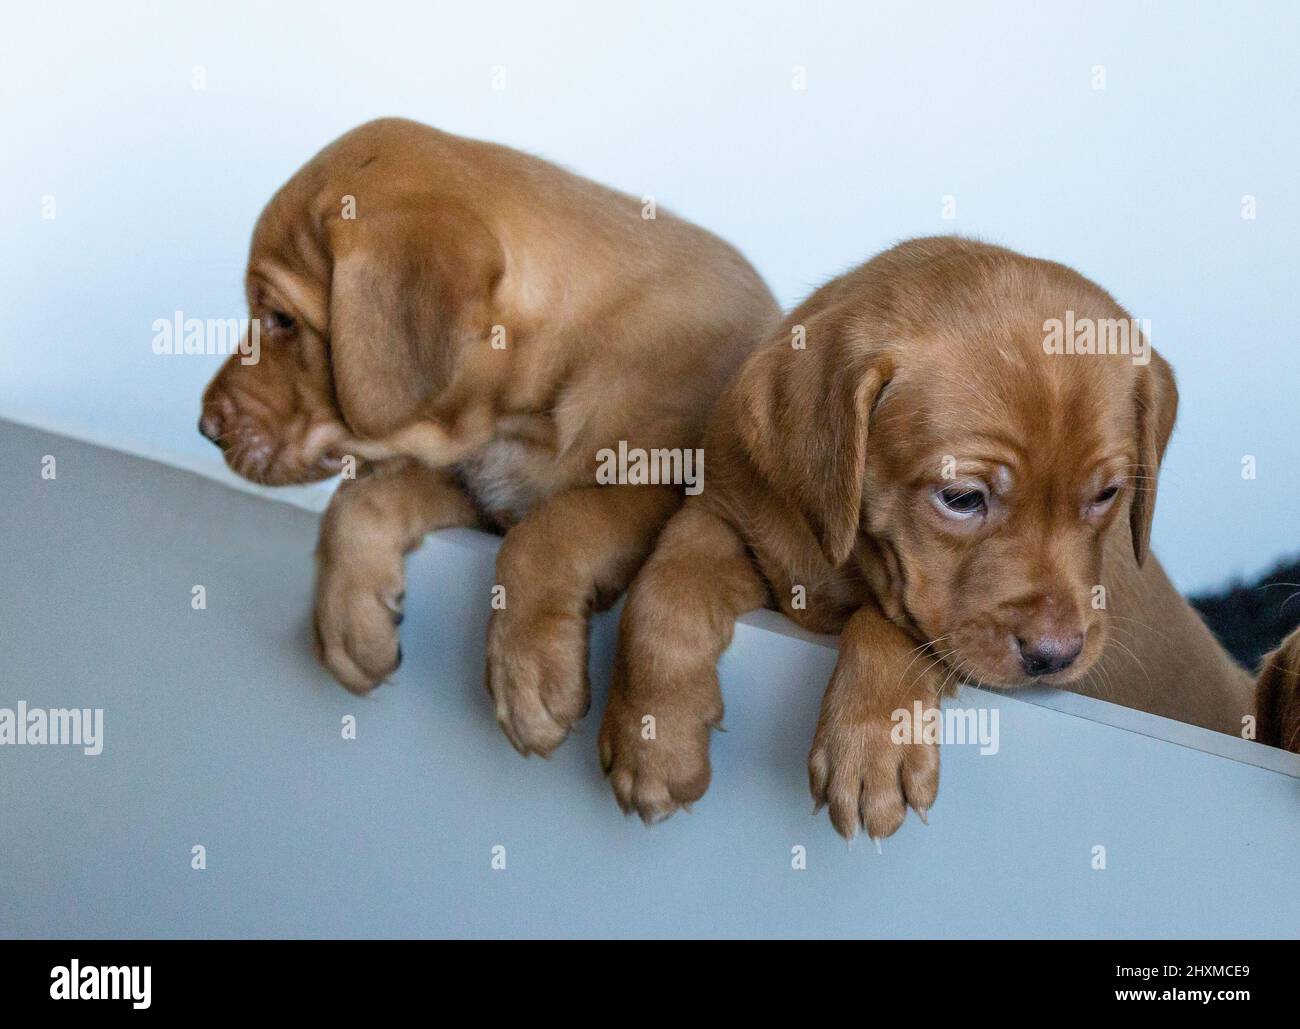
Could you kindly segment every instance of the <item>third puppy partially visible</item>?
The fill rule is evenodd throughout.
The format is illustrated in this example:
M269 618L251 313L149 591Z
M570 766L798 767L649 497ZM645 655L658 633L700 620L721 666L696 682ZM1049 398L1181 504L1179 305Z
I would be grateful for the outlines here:
M1261 743L1300 753L1300 629L1295 629L1278 648L1264 658L1258 680L1256 696L1259 715L1258 739Z

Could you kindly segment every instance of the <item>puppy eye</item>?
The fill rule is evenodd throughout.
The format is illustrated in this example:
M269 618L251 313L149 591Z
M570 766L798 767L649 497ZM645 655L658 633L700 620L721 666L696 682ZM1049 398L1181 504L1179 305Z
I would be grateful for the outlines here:
M965 519L980 514L986 507L985 494L980 490L967 485L950 486L937 491L934 495L942 513L951 517Z
M1092 509L1099 509L1104 508L1114 500L1119 491L1119 485L1110 485L1105 488L1094 497L1091 503Z
M293 328L294 324L294 318L281 311L275 310L271 310L268 316L271 328L274 330L283 332Z

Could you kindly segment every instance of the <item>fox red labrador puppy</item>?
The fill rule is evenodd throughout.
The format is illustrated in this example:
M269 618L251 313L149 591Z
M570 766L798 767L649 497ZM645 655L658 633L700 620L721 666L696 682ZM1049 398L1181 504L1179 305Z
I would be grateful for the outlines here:
M1160 464L1175 421L1177 393L1170 367L1135 330L1125 346L1079 347L1059 338L1060 325L1115 331L1130 318L1104 290L1067 267L965 239L934 238L905 242L817 290L757 349L722 398L706 436L710 485L673 516L630 590L622 618L614 681L600 736L601 758L619 803L651 822L702 796L711 777L707 745L724 711L715 668L739 614L768 603L810 631L840 634L839 661L826 691L809 759L810 788L840 833L887 836L900 827L908 804L923 816L937 795L938 746L924 739L894 742L895 711L930 710L956 680L1002 689L1032 682L1098 693L1106 699L1236 734L1253 711L1250 678L1230 660L1147 551ZM646 716L655 718L655 733L642 735Z
M205 392L200 426L237 473L264 484L298 483L326 478L358 461L359 474L341 485L322 520L315 619L321 659L344 686L362 694L390 675L400 662L398 631L404 594L403 556L428 533L441 527L480 524L506 532L497 565L502 603L489 624L487 681L499 723L518 751L549 754L587 709L587 620L590 609L613 602L640 565L660 528L680 503L680 485L596 484L604 453L619 448L697 448L712 404L741 361L780 316L774 300L754 269L729 245L702 229L532 156L403 120L385 118L351 131L316 155L271 199L255 227L246 277L247 300L261 333L260 361L233 354Z

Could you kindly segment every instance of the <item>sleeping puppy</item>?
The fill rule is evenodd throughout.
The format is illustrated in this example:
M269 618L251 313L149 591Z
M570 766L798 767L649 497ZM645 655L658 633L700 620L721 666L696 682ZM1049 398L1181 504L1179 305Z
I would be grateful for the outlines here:
M838 663L824 697L808 766L812 793L842 835L888 836L902 824L908 804L923 816L937 795L938 746L925 741L893 743L894 711L932 710L949 685L962 681L999 689L1030 683L1096 692L1106 699L1237 734L1252 709L1250 685L1147 553L1160 463L1174 424L1177 394L1170 366L1136 336L1125 353L1056 352L1048 326L1129 318L1107 293L1069 268L964 239L936 238L905 242L816 291L763 343L722 398L707 435L709 486L674 515L632 587L622 617L614 683L599 738L601 758L620 806L651 822L702 796L709 781L708 740L723 711L715 667L740 613L772 603L803 628L841 634ZM656 718L655 740L641 738L645 715Z
M489 625L487 682L502 729L519 752L549 754L588 707L587 620L590 608L611 603L637 570L662 524L680 504L680 485L596 485L603 448L698 448L710 407L743 358L780 317L774 300L754 269L728 244L699 228L528 155L397 119L384 119L351 131L316 155L271 200L255 227L246 279L248 304L261 334L260 361L246 364L251 345L229 359L205 392L200 430L221 447L232 470L256 482L283 485L346 475L324 515L318 551L315 627L322 661L346 688L363 694L397 669L404 584L403 556L433 529L479 524L506 532L497 563L500 605Z

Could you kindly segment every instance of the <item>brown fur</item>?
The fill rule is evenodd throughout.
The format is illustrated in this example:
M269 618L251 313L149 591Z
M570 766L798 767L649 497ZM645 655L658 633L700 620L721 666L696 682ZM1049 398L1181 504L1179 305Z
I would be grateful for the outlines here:
M248 366L233 355L205 392L201 429L221 445L233 470L255 481L276 484L322 479L338 472L348 455L361 460L361 476L339 488L322 522L315 622L323 661L347 688L364 693L390 674L400 660L397 632L404 586L402 556L435 528L480 523L507 531L497 567L507 606L491 620L487 680L502 727L520 751L550 753L586 708L586 618L591 605L611 602L630 579L681 496L669 486L594 487L598 450L618 447L698 447L710 406L743 357L780 316L768 290L748 263L724 241L661 210L644 220L640 202L511 149L450 135L410 121L386 118L351 131L310 160L270 201L254 231L246 281L251 314L264 327L260 362ZM350 197L356 217L343 216Z
M1258 740L1263 743L1300 754L1300 628L1291 633L1276 650L1266 656L1262 662L1256 689L1256 698L1258 713Z
M1174 424L1178 394L1168 364L1156 354L1144 367L1127 355L1048 355L1043 346L1046 318L1128 319L1108 293L1064 266L963 239L937 238L906 242L816 291L760 346L720 402L707 435L708 487L671 519L657 548L633 584L623 616L614 683L600 738L602 760L621 806L653 821L702 796L709 780L708 735L723 713L714 666L738 615L767 601L809 630L841 633L839 662L825 696L809 763L811 791L846 837L862 826L875 838L895 832L909 804L923 815L938 791L937 747L890 744L891 713L919 701L928 708L958 679L1000 689L1030 679L1021 649L1036 642L1082 641L1072 665L1033 677L1038 684L1061 686L1235 734L1251 710L1248 682L1147 554L1159 464ZM987 486L987 514L979 521L957 521L937 503L936 492L951 483L945 458L954 458L957 480ZM656 716L656 739L641 739L641 718ZM1105 586L1104 607L1093 604L1097 585Z

